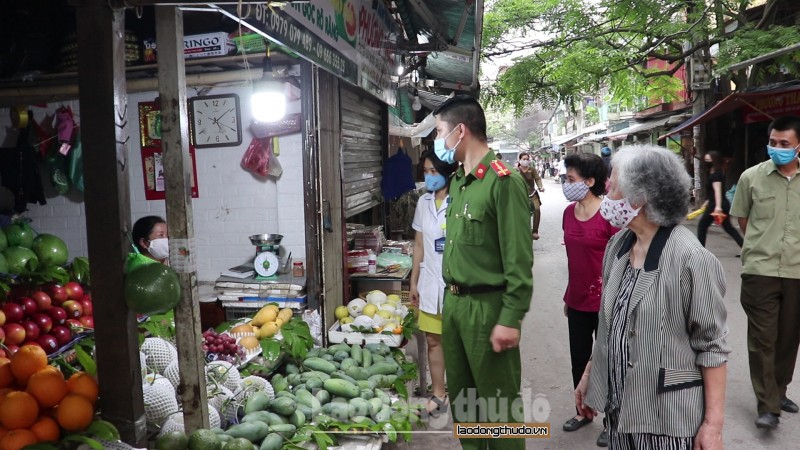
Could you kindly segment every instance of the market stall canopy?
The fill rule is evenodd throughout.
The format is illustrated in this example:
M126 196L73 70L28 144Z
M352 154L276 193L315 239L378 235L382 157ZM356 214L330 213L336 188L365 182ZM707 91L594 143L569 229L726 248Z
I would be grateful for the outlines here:
M435 118L431 112L422 122L412 125L404 123L400 118L393 114L390 114L389 134L395 136L417 138L421 138L429 135L435 127Z
M741 108L745 109L744 123L750 123L768 121L785 114L797 114L800 109L800 82L795 82L777 87L762 88L731 94L704 111L691 117L687 120L660 137L660 139L679 133L694 126L713 120L733 111Z
M552 145L555 146L564 145L571 141L575 140L582 134L578 133L573 133L575 134L571 134L559 136L552 139Z
M636 123L625 128L593 136L589 136L584 140L589 141L598 142L607 140L612 141L621 141L626 139L628 135L632 135L651 131L651 130L671 125L683 119L686 116L682 114L677 114L658 119L645 122Z

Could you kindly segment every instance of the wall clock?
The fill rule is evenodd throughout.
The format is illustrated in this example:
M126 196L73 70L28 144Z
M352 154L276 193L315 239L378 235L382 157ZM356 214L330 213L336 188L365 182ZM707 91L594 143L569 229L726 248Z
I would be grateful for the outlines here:
M238 146L242 143L242 132L240 102L237 94L223 94L222 95L204 96L192 98L189 102L189 108L191 119L191 138L195 148L206 148L215 147Z

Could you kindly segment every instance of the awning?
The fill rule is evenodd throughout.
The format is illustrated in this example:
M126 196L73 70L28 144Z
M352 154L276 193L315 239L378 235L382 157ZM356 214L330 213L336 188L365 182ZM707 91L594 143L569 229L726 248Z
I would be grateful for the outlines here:
M778 88L763 89L731 94L704 111L695 115L663 135L660 139L680 132L696 125L710 121L743 107L747 108L751 113L745 119L745 123L749 123L772 120L777 116L797 111L800 107L800 86L795 84Z
M682 114L677 114L659 119L634 124L622 129L594 136L587 136L584 141L591 141L598 142L604 140L617 141L621 141L626 139L628 135L643 133L657 128L664 127L676 122L686 116Z
M553 138L551 142L554 146L566 144L568 142L576 139L582 134L580 133L575 133L577 134L572 134L559 136L555 138Z

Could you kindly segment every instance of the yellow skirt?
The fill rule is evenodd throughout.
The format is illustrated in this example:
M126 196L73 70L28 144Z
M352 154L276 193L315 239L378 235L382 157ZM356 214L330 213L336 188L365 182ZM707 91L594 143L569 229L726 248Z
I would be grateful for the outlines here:
M442 333L442 314L432 314L424 312L425 311L418 310L419 315L418 318L418 325L420 330L426 332L441 335Z

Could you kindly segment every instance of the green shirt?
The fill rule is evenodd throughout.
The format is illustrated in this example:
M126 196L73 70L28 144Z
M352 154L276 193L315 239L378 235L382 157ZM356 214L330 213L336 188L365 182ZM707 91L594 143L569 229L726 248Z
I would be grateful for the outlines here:
M730 215L748 219L742 252L743 273L756 275L800 279L800 210L800 174L796 175L790 180L779 172L776 165L772 161L768 160L746 170L740 177L731 209Z
M476 168L467 175L461 165L451 181L449 192L451 200L446 213L447 220L446 239L443 261L443 277L446 283L464 286L476 286L480 285L505 286L505 290L502 294L502 307L497 324L519 329L531 302L533 281L531 272L533 261L530 221L530 204L527 192L527 185L519 173L499 162L501 171L509 173L500 177L490 164L496 159L489 151Z

